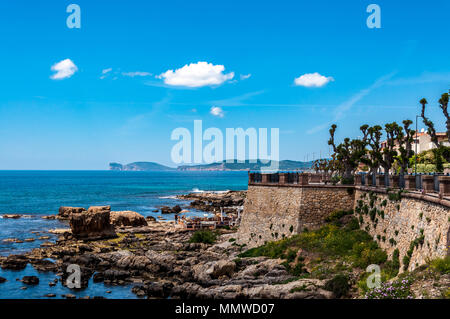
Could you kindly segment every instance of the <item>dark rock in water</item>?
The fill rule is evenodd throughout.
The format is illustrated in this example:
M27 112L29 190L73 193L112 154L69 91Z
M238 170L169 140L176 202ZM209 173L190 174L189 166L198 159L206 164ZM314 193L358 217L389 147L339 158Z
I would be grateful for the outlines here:
M39 278L35 276L25 276L22 278L22 282L27 285L38 285L39 283Z
M90 207L87 212L79 213L70 215L70 226L72 231L72 235L77 239L94 240L110 238L114 238L117 237L113 226L110 221L110 206L99 206L95 207Z
M42 219L50 220L54 220L58 218L57 217L56 215L50 215L46 216L42 216Z
M123 281L130 277L131 275L129 271L122 270L118 270L108 269L103 273L104 279L105 281L116 282Z
M182 210L180 206L178 205L177 205L173 207L165 206L161 207L161 213L164 214L177 214L181 212Z
M156 221L156 218L152 216L148 216L147 215L146 220L154 222ZM158 213L158 210L157 211Z
M50 293L43 296L46 297L51 298L56 297L56 294Z
M8 219L18 219L22 217L22 215L16 214L6 214L1 216L3 216L3 218Z
M51 288L52 287L56 286L56 283L52 282L48 282L50 283L48 284Z
M116 226L131 226L135 227L142 226L147 226L147 222L144 216L143 216L136 212L130 211L114 211L110 213L110 215L111 223L115 225Z
M10 255L3 261L1 265L2 269L9 270L21 270L25 269L29 261L28 258L22 255Z
M0 284L1 284L7 281L6 278L0 277Z
M39 259L41 260L31 260L30 263L32 264L33 268L40 272L53 272L57 270L57 265L49 260L43 259Z
M172 210L174 212L178 214L179 213L183 210L182 209L179 205L177 205L173 207Z
M60 207L59 210L58 217L61 219L69 219L72 213L73 214L78 214L86 212L86 209L81 207Z
M104 281L104 277L103 273L99 272L100 273L95 273L93 276L93 282L96 283L102 282Z
M76 299L76 296L72 294L65 294L61 296L65 298L68 299Z
M161 213L164 214L171 214L172 212L171 208L167 206L163 206L162 208L161 206Z

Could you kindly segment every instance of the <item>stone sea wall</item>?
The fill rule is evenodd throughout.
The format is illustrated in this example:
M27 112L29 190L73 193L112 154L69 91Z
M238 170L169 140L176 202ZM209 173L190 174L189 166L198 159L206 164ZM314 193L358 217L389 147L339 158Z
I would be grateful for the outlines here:
M405 269L412 270L432 259L439 257L444 257L449 254L450 236L450 201L435 194L424 195L418 192L405 192L391 191L389 195L385 189L375 188L335 186L327 185L273 185L261 183L249 185L241 222L237 236L238 244L245 244L250 248L258 246L270 241L278 240L302 232L305 228L312 229L318 227L325 222L325 218L335 211L355 209L355 216L360 220L361 228L366 230L392 258L396 249L401 266L401 272Z
M253 247L264 244L264 242L278 240L300 232L305 228L312 229L318 227L324 223L326 217L335 210L345 210L352 209L354 204L354 192L353 188L341 187L331 187L325 185L309 186L281 186L249 185L244 207L244 211L237 236L238 243L245 244L249 247Z
M423 199L414 198L411 194L405 193L401 194L393 192L389 195L384 191L357 190L355 196L355 214L362 221L361 228L367 230L384 250L388 253L389 259L393 257L394 251L398 249L402 272L406 263L406 269L412 270L432 259L448 255L450 209L446 206Z

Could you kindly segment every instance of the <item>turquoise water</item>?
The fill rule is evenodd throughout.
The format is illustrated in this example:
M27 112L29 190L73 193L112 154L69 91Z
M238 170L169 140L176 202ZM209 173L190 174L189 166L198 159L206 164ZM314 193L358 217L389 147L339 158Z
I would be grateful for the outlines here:
M6 255L23 252L39 246L46 240L40 240L39 236L51 236L50 242L56 238L45 232L50 229L67 227L66 223L55 220L43 220L41 216L57 214L59 206L74 206L87 207L97 205L111 205L111 210L133 210L145 216L159 216L153 210L164 205L188 204L172 197L176 195L196 191L247 190L247 172L139 172L117 171L0 171L0 214L22 214L27 216L17 219L0 219L0 255ZM47 283L54 274L46 274L42 284L36 287L20 291L21 283L14 280L33 273L34 269L30 267L20 272L0 271L0 276L9 279L6 283L0 285L0 298L37 298L46 294L44 286L50 290L59 289L65 293L77 294L61 286L49 288ZM94 296L98 294L108 297L129 298L133 296L129 287L113 287L105 288L103 284L91 284L87 290L78 294ZM2 242L9 237L21 239L34 238L35 242L13 243ZM192 211L186 215L198 215L202 212ZM105 295L103 290L112 290L111 295ZM168 220L174 216L165 215Z

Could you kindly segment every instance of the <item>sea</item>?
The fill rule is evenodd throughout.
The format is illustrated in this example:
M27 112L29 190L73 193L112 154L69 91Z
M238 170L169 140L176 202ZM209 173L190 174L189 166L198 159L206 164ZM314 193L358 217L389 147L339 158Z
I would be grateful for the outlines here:
M240 190L247 190L248 173L244 171L179 171L157 172L125 171L0 171L0 214L19 214L24 216L18 219L0 218L0 255L5 256L22 253L38 247L46 241L54 241L57 237L47 232L52 229L69 227L65 221L43 219L42 217L57 214L60 206L85 207L103 205L110 205L113 211L131 210L146 216L157 217L161 214L153 211L163 206L186 205L190 202L176 199L177 195L193 192ZM39 299L50 293L56 294L56 298L63 298L62 294L72 294L78 297L92 296L102 296L107 298L122 299L138 298L131 292L132 286L109 286L91 281L86 289L79 291L70 290L59 283L56 287L49 287L48 283L58 277L52 273L39 273L29 265L23 271L7 271L0 269L0 277L7 278L6 282L0 284L0 299ZM40 277L40 285L20 289L26 286L16 279L32 275ZM22 240L34 238L33 242L14 243L3 241L12 238ZM205 212L190 210L185 216L203 216ZM161 216L167 220L175 218L169 214ZM51 237L41 239L42 235Z

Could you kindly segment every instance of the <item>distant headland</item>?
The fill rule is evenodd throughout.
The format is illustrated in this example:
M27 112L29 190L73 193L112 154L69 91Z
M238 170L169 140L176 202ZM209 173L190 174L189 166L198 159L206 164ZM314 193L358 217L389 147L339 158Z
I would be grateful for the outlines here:
M263 167L267 167L271 164L259 160L255 161L251 161L247 160L241 163L236 160L232 162L225 161L208 164L192 165L187 165L179 166L176 168L169 167L155 162L136 162L124 165L114 162L109 164L109 169L117 171L242 171L259 170ZM283 160L278 163L279 170L302 170L311 169L313 162L311 161L307 162L287 160Z

